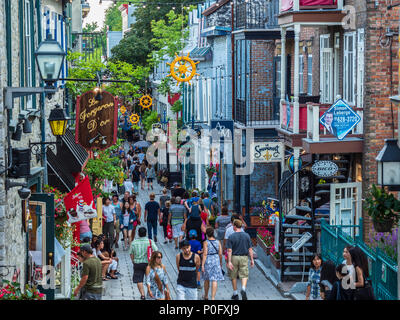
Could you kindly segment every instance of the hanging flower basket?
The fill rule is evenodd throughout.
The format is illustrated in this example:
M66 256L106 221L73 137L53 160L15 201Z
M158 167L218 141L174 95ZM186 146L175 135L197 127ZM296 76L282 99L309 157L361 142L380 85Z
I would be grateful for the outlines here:
M383 220L377 221L379 220L373 220L373 224L376 231L379 232L390 232L393 226L394 222L393 218L388 220Z

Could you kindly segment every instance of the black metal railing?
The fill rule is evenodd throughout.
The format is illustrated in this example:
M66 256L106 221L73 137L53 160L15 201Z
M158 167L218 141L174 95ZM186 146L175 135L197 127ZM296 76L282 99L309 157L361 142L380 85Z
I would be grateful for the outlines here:
M275 125L279 125L279 113L274 106L273 99L263 98L265 99L259 99L253 98L245 100L241 99L236 99L235 116L235 120L243 125L248 126L256 126Z
M106 52L107 42L106 37L106 33L100 32L95 32L91 33L72 33L73 42L73 46L75 50L79 50L79 44L81 47L82 53L84 56L85 61L92 61L96 60L98 61L103 59L101 58L106 58L107 53Z
M279 0L253 0L246 2L243 0L237 0L235 8L235 29L272 29L279 28L278 22Z

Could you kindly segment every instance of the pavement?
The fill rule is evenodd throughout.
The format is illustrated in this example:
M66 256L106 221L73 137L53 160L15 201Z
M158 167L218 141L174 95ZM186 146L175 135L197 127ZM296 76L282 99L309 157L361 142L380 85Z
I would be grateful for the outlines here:
M128 251L123 251L122 246L122 233L120 236L119 246L116 250L119 261L118 271L122 274L118 279L105 281L104 282L103 300L140 300L140 294L136 285L132 283L133 267ZM268 277L256 259L256 265L252 268L249 267L249 278L246 291L249 300L292 300L293 297L283 295L281 291ZM158 226L158 237L157 247L163 254L163 263L166 267L171 295L172 300L176 299L176 289L178 272L176 267L175 256L179 251L174 248L176 244L172 243L164 244L162 227ZM216 300L230 300L233 292L230 280L225 273L225 280L218 282L218 288L216 296ZM143 211L145 204L149 199L150 192L155 192L157 202L162 194L162 187L155 182L154 191L140 190L139 194L137 198L140 203ZM198 293L199 300L203 298L203 288ZM241 286L240 281L238 281L238 291L240 292ZM142 225L147 226L144 223L144 211L142 217ZM224 262L223 270L227 270ZM211 297L209 292L209 299Z

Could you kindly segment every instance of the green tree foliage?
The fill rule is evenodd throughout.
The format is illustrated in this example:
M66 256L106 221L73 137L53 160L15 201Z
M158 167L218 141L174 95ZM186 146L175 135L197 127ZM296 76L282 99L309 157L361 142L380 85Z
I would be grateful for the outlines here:
M178 113L182 111L183 107L183 104L181 100L179 100L175 102L171 109L174 113Z
M97 22L96 21L89 24L86 24L84 28L83 29L83 33L91 33L96 31L99 27Z
M159 117L156 111L146 111L143 116L143 120L142 121L144 128L147 132L151 130L153 124L158 122L159 121Z
M152 21L158 21L162 19L166 22L168 21L167 14L174 8L176 13L182 12L182 5L172 5L170 0L146 0L147 5L138 4L134 14L136 21L132 28L132 30L126 34L119 44L112 49L112 54L115 59L127 62L136 65L146 65L150 53L157 48L155 46L151 41L154 37L151 27ZM185 0L175 0L174 2L184 4Z
M105 15L104 27L105 29L108 25L110 31L121 31L122 29L122 20L121 13L119 9L120 5L122 5L126 1L117 1L116 3L111 6L107 9L106 8Z

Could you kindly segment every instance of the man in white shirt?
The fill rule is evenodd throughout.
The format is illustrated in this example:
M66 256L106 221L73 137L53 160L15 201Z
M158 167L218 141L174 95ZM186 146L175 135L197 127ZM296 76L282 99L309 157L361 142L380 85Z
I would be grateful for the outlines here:
M111 201L109 198L105 198L104 202L103 203L103 215L105 219L105 222L103 228L103 234L107 236L106 237L110 239L110 243L113 244L114 240L114 227L116 223L116 215L115 211L114 206L111 205Z

